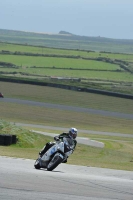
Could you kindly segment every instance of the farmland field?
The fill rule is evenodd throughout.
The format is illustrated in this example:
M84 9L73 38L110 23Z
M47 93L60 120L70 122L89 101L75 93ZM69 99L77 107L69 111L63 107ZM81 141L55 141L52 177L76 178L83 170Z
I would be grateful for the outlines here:
M66 79L78 79L80 80L72 83L68 80L64 83L71 85L72 84L79 86L103 89L118 92L133 94L133 54L108 53L85 51L76 50L60 49L33 46L13 44L4 43L0 43L0 74L9 77L28 78L44 81L51 81L51 77L58 78Z
M97 61L89 60L66 58L58 58L50 57L52 58L46 57L24 56L6 55L1 55L0 57L0 61L5 62L9 62L14 64L15 65L23 67L35 66L40 67L56 67L60 68L77 69L89 69L96 70L94 69L101 70L113 70L120 69L120 67L118 65L102 62ZM81 75L82 77L82 74Z
M4 43L0 43L0 51L4 50L5 51L9 51L14 52L19 51L17 52L22 52L43 54L48 54L65 55L71 55L87 57L93 58L102 57L107 57L113 59L118 59L126 61L133 62L133 54L116 53L112 53L104 52L106 53L100 52L93 52L85 50L84 51L78 50L59 49L55 48L48 48L41 46L40 47L24 45L12 44Z

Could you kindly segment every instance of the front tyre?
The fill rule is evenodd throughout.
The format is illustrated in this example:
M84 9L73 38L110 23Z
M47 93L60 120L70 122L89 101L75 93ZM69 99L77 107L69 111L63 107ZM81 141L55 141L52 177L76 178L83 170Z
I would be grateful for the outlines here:
M39 158L35 161L34 166L36 169L40 169L41 168L39 160L41 160Z
M61 163L63 159L62 159L58 154L54 156L48 165L47 168L48 171L52 171L54 169Z

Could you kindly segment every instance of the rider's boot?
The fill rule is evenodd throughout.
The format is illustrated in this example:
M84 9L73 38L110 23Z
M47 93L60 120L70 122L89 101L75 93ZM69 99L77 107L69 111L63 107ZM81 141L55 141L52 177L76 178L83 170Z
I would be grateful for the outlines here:
M50 142L45 145L47 146L43 146L45 147L39 152L40 157L41 157L45 154L48 149L52 147L55 143L56 142Z

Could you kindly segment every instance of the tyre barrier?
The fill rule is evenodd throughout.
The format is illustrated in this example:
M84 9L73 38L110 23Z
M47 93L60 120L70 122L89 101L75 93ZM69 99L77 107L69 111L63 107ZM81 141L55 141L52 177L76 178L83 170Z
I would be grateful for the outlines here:
M4 146L7 146L12 144L12 136L10 135L5 135L4 138Z
M4 145L4 135L0 135L0 145Z
M12 144L16 144L17 140L17 139L16 135L12 135Z
M16 144L17 140L16 135L4 134L0 134L0 145L4 146L8 146L12 144Z

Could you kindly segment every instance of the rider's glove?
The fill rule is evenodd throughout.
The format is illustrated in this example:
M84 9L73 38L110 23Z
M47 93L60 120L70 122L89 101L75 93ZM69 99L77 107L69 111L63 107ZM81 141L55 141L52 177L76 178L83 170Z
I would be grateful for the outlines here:
M59 141L60 140L59 137L55 136L54 139L55 141Z

